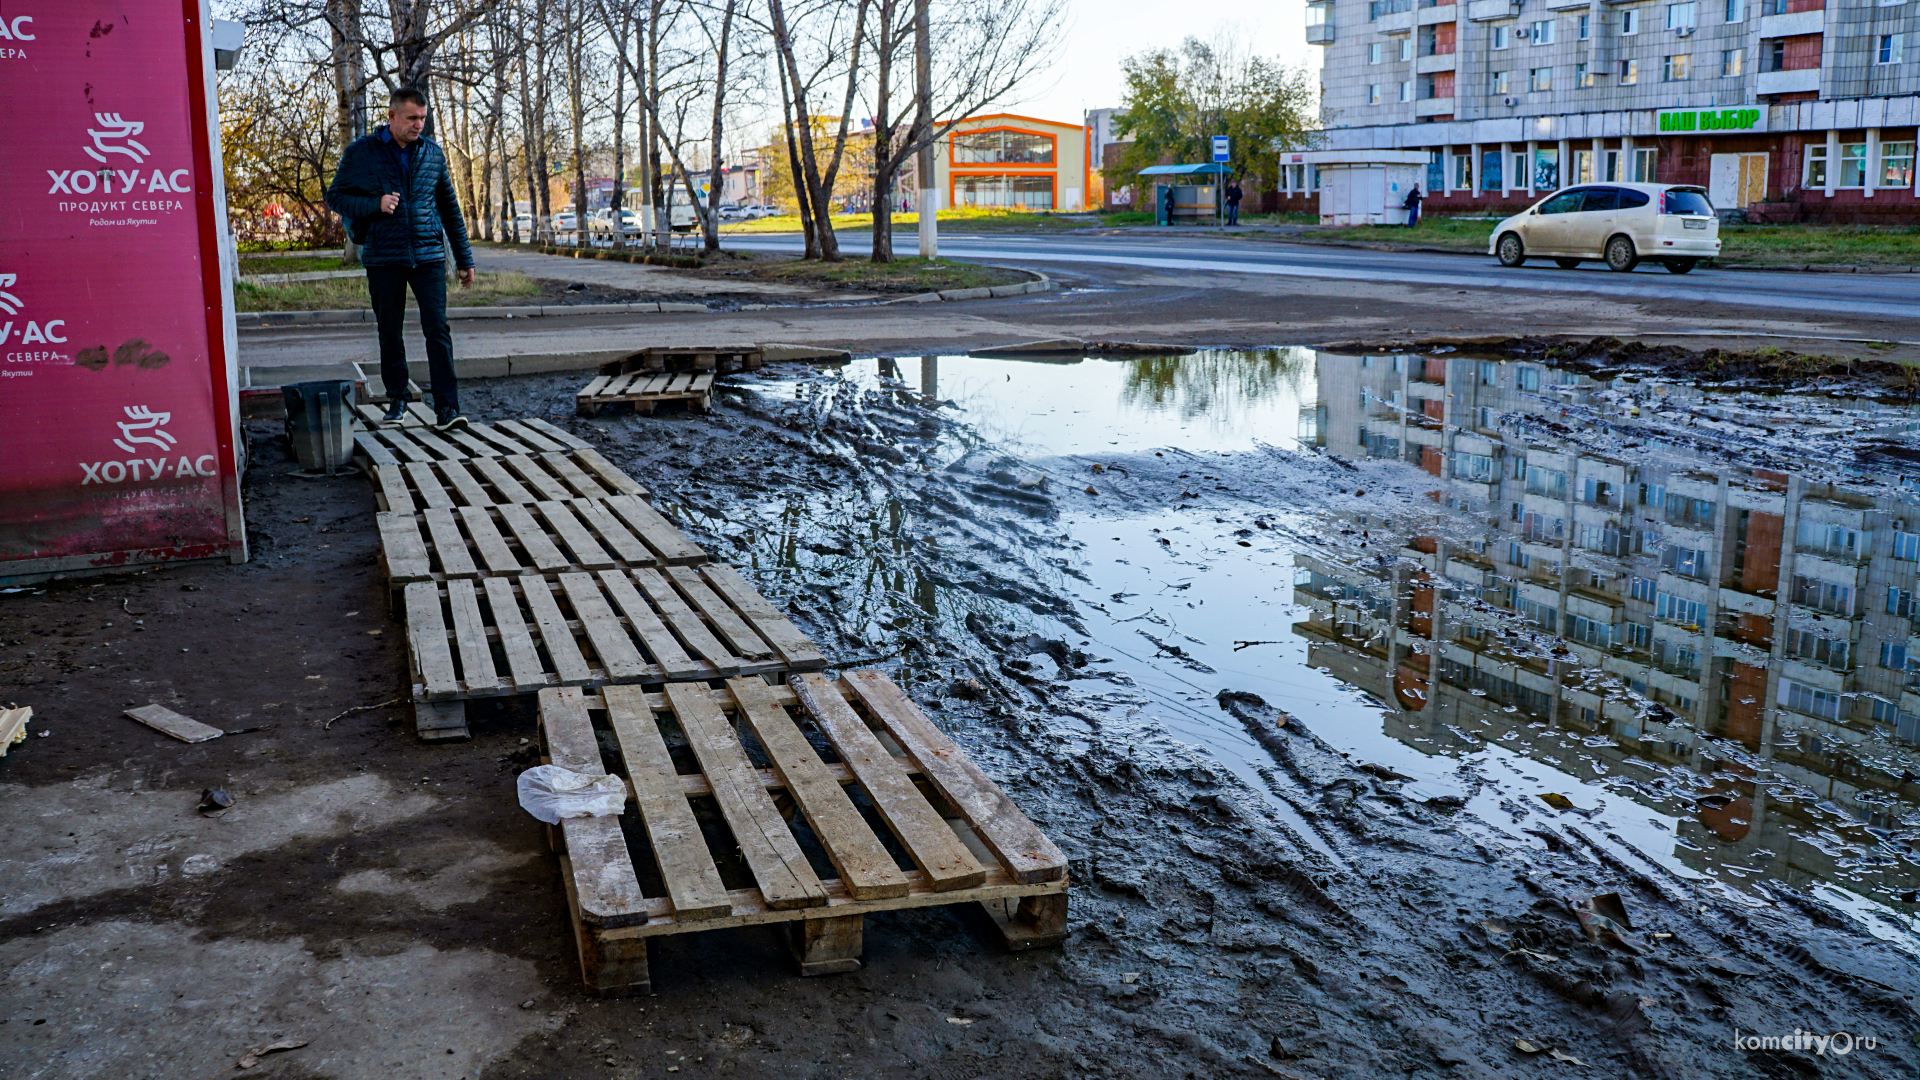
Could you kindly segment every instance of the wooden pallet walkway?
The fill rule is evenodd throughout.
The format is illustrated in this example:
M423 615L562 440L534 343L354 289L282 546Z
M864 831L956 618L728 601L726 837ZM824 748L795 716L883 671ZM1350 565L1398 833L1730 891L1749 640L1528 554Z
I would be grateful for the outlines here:
M866 912L979 902L1015 949L1057 944L1064 939L1068 882L1065 856L986 775L881 672L857 670L834 682L818 674L796 674L784 688L737 676L720 688L674 682L653 693L634 686L608 686L595 695L573 688L544 689L538 698L542 746L551 763L586 774L605 772L599 731L616 741L633 802L622 816L567 819L552 828L587 989L603 996L651 991L647 940L664 935L782 922L803 976L854 970L860 966Z
M367 469L376 487L376 500L383 510L410 513L425 509L477 506L523 505L550 500L646 497L648 491L590 447L565 452L422 462L371 462Z
M662 402L684 402L691 408L706 412L710 409L714 375L707 373L677 373L663 374L632 373L597 376L576 394L576 413L582 416L593 416L609 405L628 403L638 412L650 413Z
M651 347L602 364L599 369L600 374L709 372L718 376L746 370L756 370L763 366L763 351L759 345L735 343L710 345Z
M413 582L601 569L691 565L708 561L708 554L641 499L625 496L487 505L431 506L418 513L391 511L376 514L384 565L390 584L397 589Z
M646 684L816 670L826 666L823 654L731 566L710 565L570 571L544 576L454 578L410 583L402 591L417 727L422 738L433 741L466 738L465 701L477 698L523 694L550 687Z
M353 362L352 366L358 379L364 387L365 399L371 402L384 405L391 400L385 392L384 381L380 371L380 363L376 362ZM423 390L410 376L407 382L407 392L410 400L417 402L423 400L426 396Z
M412 415L399 426L388 426L380 421L381 411L373 405L356 406L356 446L371 464L471 460L480 458L567 452L590 448L590 444L544 420L533 418L469 424L465 429L443 433ZM424 409L418 402L411 408Z

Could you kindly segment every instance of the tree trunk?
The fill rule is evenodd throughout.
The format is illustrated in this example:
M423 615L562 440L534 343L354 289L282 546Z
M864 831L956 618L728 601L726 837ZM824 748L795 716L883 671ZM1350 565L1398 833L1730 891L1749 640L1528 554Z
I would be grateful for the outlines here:
M660 94L659 79L660 17L664 0L653 0L646 28L647 66L648 87L647 92L649 122L647 136L648 180L654 219L653 239L657 249L664 252L671 250L671 207L666 203L667 187L661 174L661 135L657 108Z
M360 134L359 130L364 92L360 42L356 32L359 24L357 6L347 0L329 0L328 19L331 30L330 66L335 97L337 138L341 155ZM350 233L343 237L343 265L351 268L360 266L360 250Z
M790 176L796 204L796 210L803 226L804 248L803 260L813 260L819 258L819 244L810 202L805 189L794 127L795 123L783 50L776 65L779 77L783 115L783 133L790 164Z
M589 225L587 215L584 167L584 62L583 19L575 21L571 5L563 9L567 17L565 56L567 65L573 164L573 198L575 229L574 243L577 248L588 247Z
M879 22L875 60L876 68L874 158L870 262L884 263L892 261L892 212L890 196L892 180L888 167L894 156L892 122L890 107L892 64L894 54L893 17L898 0L880 0L878 12Z
M614 40L615 51L623 59L615 65L615 86L612 106L613 116L613 188L611 194L612 247L618 251L625 247L624 220L624 143L626 103L624 99L626 66L624 62L627 35L623 19Z
M720 152L723 138L724 107L731 28L738 0L728 0L723 15L716 62L715 85L710 144L709 189L706 214L702 223L705 241L705 251L711 254L720 251L717 213L722 194L724 163Z

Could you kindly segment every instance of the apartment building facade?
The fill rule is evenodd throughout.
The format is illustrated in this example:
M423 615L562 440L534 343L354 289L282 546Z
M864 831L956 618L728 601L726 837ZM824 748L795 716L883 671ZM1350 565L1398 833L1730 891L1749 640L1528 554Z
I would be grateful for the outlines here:
M1315 0L1308 5L1308 40L1323 47L1322 118L1331 150L1420 150L1430 155L1426 187L1434 210L1510 211L1568 183L1616 181L1700 184L1720 209L1742 209L1754 220L1920 221L1920 172L1914 165L1920 110L1920 0L1487 0ZM1312 169L1290 168L1283 155L1282 176L1292 194L1311 194Z

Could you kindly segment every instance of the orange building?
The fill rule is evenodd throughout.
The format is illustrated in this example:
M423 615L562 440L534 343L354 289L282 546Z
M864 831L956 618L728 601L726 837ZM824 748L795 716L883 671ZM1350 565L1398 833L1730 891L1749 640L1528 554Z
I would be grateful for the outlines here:
M935 147L935 189L940 192L943 209L973 207L1036 211L1083 211L1092 179L1089 169L1088 130L1084 125L1055 122L1005 112L962 119Z

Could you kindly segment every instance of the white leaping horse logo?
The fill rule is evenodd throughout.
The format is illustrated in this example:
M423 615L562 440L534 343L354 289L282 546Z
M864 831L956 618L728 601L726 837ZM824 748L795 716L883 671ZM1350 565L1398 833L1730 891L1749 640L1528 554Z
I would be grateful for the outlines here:
M8 315L17 315L22 303L18 297L5 290L17 282L17 275L12 274L0 273L0 311Z
M139 453L134 444L146 444L156 447L163 452L171 450L178 439L162 429L170 420L170 413L151 411L147 406L130 406L123 409L130 422L121 422L117 424L125 438L113 440L116 446L129 453Z
M144 123L123 120L119 114L95 113L95 121L107 130L87 129L87 133L93 137L94 146L83 147L84 152L97 161L107 163L106 153L119 154L132 158L137 165L151 152L143 145L131 137L144 131ZM124 140L125 146L108 145L108 140Z

